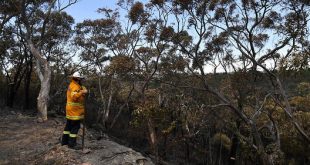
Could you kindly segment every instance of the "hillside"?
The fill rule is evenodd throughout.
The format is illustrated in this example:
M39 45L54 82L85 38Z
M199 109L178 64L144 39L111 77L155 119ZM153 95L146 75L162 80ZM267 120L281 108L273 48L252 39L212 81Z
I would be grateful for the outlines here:
M20 113L15 111L1 110L0 121L0 164L2 165L27 164L54 165L63 164L81 164L88 165L105 164L114 165L124 164L128 165L135 164L141 164L149 165L153 164L151 160L143 156L130 148L120 145L110 140L107 136L104 139L96 140L96 134L91 130L87 130L85 144L86 148L91 150L91 152L86 154L81 151L83 150L75 150L69 149L65 146L60 145L59 140L61 136L65 121L64 119L55 117L50 119L44 123L37 123L35 116ZM81 136L82 132L80 130L78 142L81 142Z

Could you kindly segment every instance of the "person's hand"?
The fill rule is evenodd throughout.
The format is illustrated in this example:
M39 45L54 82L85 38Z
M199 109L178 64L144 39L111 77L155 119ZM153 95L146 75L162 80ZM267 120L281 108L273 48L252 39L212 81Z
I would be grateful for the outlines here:
M82 86L83 90L80 91L84 94L87 94L88 93L88 89L87 91L86 87Z
M89 92L87 91L89 90L86 89L82 90L83 95L84 94L87 94Z

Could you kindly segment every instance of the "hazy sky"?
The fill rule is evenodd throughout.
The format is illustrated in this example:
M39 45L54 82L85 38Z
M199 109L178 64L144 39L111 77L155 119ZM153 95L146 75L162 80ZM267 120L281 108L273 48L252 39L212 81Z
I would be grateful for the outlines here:
M117 0L79 0L77 3L67 8L65 11L69 14L75 19L75 23L81 22L86 19L97 19L102 17L102 15L96 12L98 8L102 8L105 7L114 9L116 6Z

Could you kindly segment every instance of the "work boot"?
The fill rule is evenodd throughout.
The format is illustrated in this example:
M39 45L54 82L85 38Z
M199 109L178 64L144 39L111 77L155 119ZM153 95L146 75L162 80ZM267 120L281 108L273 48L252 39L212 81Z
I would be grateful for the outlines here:
M61 145L68 145L69 141L69 135L67 134L63 134L62 138Z
M74 149L77 144L76 141L76 137L69 137L68 146L70 148Z
M82 150L82 146L78 144L74 145L76 146L67 146L71 149L76 150Z

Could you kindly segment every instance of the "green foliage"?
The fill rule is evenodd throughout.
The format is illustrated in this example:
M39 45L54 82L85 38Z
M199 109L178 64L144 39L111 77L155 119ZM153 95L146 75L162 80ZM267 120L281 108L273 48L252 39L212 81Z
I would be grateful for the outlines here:
M160 64L161 68L162 66L162 71L167 72L168 75L168 72L175 71L184 71L187 65L188 65L188 61L187 61L182 57L175 57L172 55L170 55L170 56L162 58L162 60Z
M143 3L139 2L136 2L131 8L129 12L129 17L131 21L135 24L136 23L140 20L142 19L144 11L144 7Z
M159 93L158 93L159 91L155 89L148 89L145 93L146 101L138 103L134 111L134 113L135 115L143 120L147 119L148 118L152 118L160 114L158 113L161 111L162 111L158 104L157 98Z
M148 24L147 31L146 29L144 36L145 34L146 39L148 42L152 42L154 38L156 35L156 26L157 28L156 24L150 24L149 26Z
M108 69L107 67L108 73L125 74L134 70L136 65L134 59L127 56L124 56L120 55L112 58L111 63L108 67Z
M171 40L171 38L172 38L174 34L174 30L173 27L170 26L168 27L163 28L160 34L159 38L162 40Z
M155 5L157 5L161 7L163 7L164 3L165 5L166 0L151 0L150 2Z
M305 142L303 140L296 138L298 137L286 136L282 136L281 145L281 150L286 154L293 157L308 157L310 156L309 154L310 150L309 145L305 145Z
M172 132L176 127L176 121L172 121L168 126L167 128L162 130L162 133L165 135L173 133Z
M15 16L19 14L22 9L23 6L22 5L21 1L17 0L3 0L1 1L0 2L0 11L1 11L0 13L4 15L3 20L5 20L5 18L11 16ZM33 1L29 1L30 3Z
M182 10L185 10L190 9L190 6L193 2L193 0L175 0L174 3L180 6Z
M226 134L222 133L216 133L213 137L213 144L219 146L223 146L226 150L230 150L232 144L230 139Z
M184 47L189 46L193 39L192 36L191 37L187 31L181 31L177 33L176 33L174 37L173 36L172 41L176 44L180 44L184 46Z

